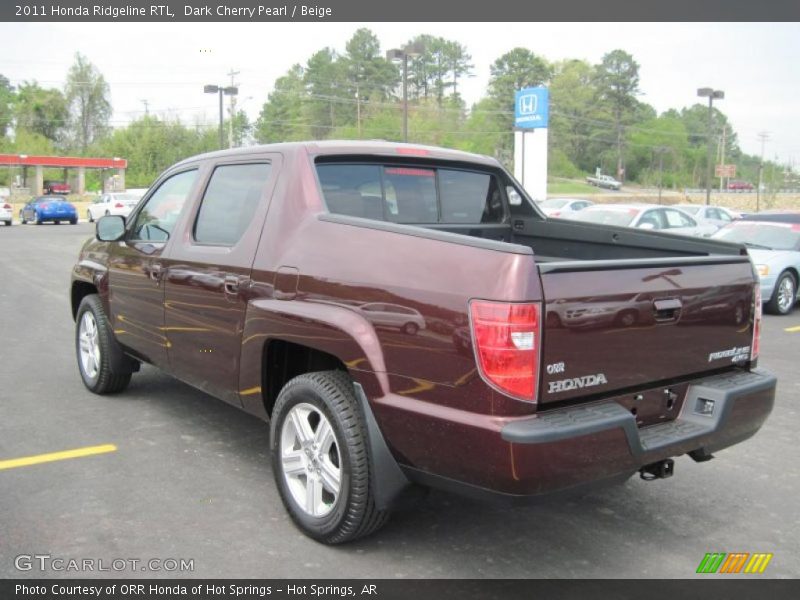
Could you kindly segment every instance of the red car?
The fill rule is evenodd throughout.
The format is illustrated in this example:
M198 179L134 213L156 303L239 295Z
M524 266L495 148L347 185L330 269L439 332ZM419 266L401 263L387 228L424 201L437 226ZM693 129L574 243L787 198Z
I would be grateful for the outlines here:
M71 193L71 187L67 183L56 181L45 181L43 188L44 193L48 195L66 195Z
M733 180L728 183L727 189L730 191L753 191L754 187L751 183L744 181L737 180Z

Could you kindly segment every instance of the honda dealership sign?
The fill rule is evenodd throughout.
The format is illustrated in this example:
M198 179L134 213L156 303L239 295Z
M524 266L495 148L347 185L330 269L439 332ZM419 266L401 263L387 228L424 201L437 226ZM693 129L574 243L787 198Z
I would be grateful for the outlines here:
M549 108L549 100L548 89L544 87L535 87L518 90L515 96L515 127L528 129L548 127Z

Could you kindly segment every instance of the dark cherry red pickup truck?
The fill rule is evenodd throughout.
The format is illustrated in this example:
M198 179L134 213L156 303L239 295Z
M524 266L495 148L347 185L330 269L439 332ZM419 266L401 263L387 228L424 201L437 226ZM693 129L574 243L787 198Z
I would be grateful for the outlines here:
M438 148L376 142L314 142L273 145L207 154L185 160L166 170L128 218L106 216L97 223L97 239L86 242L72 275L71 296L79 371L86 386L95 393L120 392L143 361L271 423L272 466L282 499L295 522L307 534L328 544L348 541L376 530L410 486L433 486L518 500L590 484L619 482L638 472L646 479L671 476L675 457L686 454L698 462L753 435L772 411L776 378L757 369L761 304L753 268L743 246L546 218L507 172L494 159Z

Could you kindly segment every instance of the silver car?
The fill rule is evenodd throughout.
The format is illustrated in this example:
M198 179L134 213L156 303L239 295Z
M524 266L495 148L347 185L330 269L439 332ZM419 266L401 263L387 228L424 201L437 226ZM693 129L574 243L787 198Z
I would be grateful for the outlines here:
M568 198L552 198L540 202L539 206L548 217L572 218L574 214L594 204L593 202L584 199Z
M693 216L699 223L708 224L721 228L739 218L741 216L723 207L709 205L687 204L678 204L677 207Z
M595 204L575 214L570 218L574 220L594 223L659 231L666 233L696 236L709 236L717 230L717 226L700 224L690 215L675 207L647 204Z
M420 330L425 329L426 326L424 317L415 309L399 305L387 303L367 303L356 308L375 326L380 327L396 328L409 335L414 335Z
M773 314L786 315L793 311L797 298L798 274L800 274L800 224L764 221L742 220L733 223L718 231L713 237L716 239L745 244L759 276L762 300L766 311Z

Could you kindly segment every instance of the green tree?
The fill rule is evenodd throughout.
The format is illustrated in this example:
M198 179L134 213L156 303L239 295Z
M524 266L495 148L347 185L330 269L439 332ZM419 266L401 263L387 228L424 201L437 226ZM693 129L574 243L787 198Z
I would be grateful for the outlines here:
M637 106L636 96L639 92L639 66L632 56L623 50L618 49L605 54L596 71L599 99L608 110L614 122L614 130L616 142L617 175L623 172L624 125L630 122Z
M350 88L345 79L345 66L333 49L325 48L315 53L308 61L303 77L308 98L304 100L304 114L311 126L311 135L316 139L326 138L334 127L352 122L350 115L352 111L352 102L358 99L346 97Z
M596 160L595 154L596 148L593 142L593 135L598 131L598 119L602 118L595 105L595 100L598 94L595 84L594 70L589 63L579 60L567 60L554 65L552 79L549 87L551 107L549 131L549 141L552 153L561 151L560 162L568 161L583 171L593 171ZM569 170L563 163L559 170L563 173Z
M14 92L14 88L6 77L0 74L0 138L6 137L13 118Z
M109 96L109 87L104 77L88 59L79 53L76 53L74 62L68 71L65 90L65 98L71 114L70 130L72 143L77 150L84 154L90 145L104 136L108 132L112 108Z
M69 111L65 97L60 90L53 88L43 88L34 82L25 82L19 86L15 107L16 128L40 134L58 144L63 140L64 132L69 122Z
M397 66L386 60L381 51L379 39L368 29L362 28L357 30L353 36L346 44L346 52L342 59L344 67L345 80L349 86L349 98L354 98L357 90L360 98L374 98L382 101L392 96L393 90L397 87L400 77Z
M260 143L266 143L307 139L310 129L304 120L302 106L306 94L303 76L303 69L299 64L295 64L285 75L276 80L273 91L269 94L267 102L263 106L255 125L254 137Z

